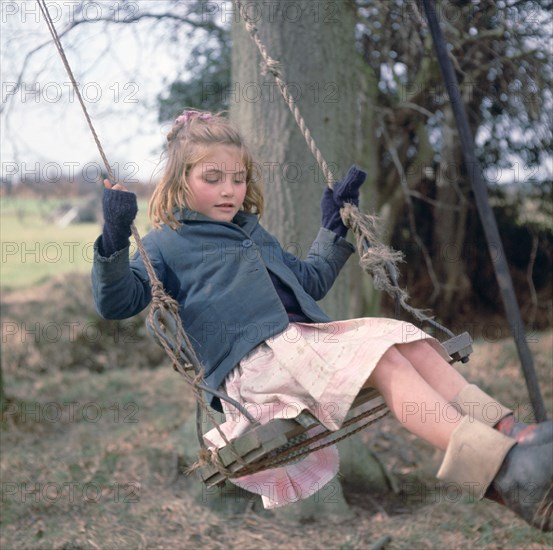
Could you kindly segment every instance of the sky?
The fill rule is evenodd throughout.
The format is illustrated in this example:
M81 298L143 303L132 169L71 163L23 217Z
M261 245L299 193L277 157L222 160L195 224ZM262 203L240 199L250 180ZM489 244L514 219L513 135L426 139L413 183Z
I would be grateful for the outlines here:
M62 42L85 103L109 161L115 168L116 176L125 181L150 181L159 165L162 148L169 125L160 124L157 119L156 96L183 71L187 56L186 35L180 42L180 46L165 39L160 28L153 26L151 22L139 22L126 25L106 25L98 19L123 4L116 1L99 1L91 4L82 16L91 24L81 25L63 38ZM103 165L80 105L50 34L45 20L36 2L3 0L0 4L1 30L1 85L2 101L0 146L3 177L11 175L17 180L20 175L54 181L61 173L71 176L80 174L88 181L93 181ZM75 17L76 0L46 1L58 33ZM131 11L161 9L165 2L126 2ZM24 72L21 86L17 90L16 83L28 52L43 44L47 44L30 58ZM124 20L127 12L118 11L116 15Z

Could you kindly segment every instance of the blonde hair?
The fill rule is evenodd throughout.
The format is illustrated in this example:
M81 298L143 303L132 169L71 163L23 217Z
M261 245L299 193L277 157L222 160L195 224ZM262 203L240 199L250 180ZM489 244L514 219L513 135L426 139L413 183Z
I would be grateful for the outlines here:
M185 111L175 122L167 137L166 165L162 179L155 189L149 203L149 218L154 227L159 228L161 224L166 224L175 229L180 225L175 216L174 209L187 206L187 198L190 192L187 179L192 168L204 157L208 154L207 149L214 145L229 145L239 147L246 170L246 194L242 207L244 211L262 215L264 208L264 200L260 185L260 179L251 153L238 130L223 115L197 111Z

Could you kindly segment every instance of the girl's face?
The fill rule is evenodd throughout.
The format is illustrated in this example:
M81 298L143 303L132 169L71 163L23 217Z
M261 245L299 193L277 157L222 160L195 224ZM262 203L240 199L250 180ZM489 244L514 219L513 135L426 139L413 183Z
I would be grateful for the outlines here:
M223 145L215 145L209 147L207 155L195 165L191 169L187 179L190 192L187 200L189 208L218 221L230 222L242 206L246 193L246 168L239 148L235 146Z

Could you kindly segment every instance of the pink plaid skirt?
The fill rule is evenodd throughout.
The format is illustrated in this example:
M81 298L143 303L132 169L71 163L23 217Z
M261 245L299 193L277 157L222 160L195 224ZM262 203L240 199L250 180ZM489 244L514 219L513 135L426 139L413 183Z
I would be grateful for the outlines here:
M449 357L440 343L412 324L391 319L375 318L362 318L350 320L311 324L291 323L285 331L261 344L242 359L240 363L226 378L223 389L231 397L243 405L254 418L263 424L275 418L294 418L306 409L323 425L330 430L337 430L343 422L356 396L386 351L393 345L421 340L428 340L445 359ZM319 490L337 474L339 465L338 451L334 445L311 453L300 461L231 480L235 484L251 492L261 495L265 508L275 508L310 496ZM250 427L249 421L223 400L226 421L220 427L229 440L244 434ZM207 446L219 448L225 444L217 430L213 429L204 435Z

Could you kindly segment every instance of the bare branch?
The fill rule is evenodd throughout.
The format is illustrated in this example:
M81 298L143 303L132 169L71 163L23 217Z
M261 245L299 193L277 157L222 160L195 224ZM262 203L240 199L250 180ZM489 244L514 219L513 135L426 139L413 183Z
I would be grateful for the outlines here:
M402 102L398 104L398 108L403 108L403 107L411 109L416 111L424 115L429 118L435 115L433 113L427 109L415 103L411 102Z
M420 192L409 189L408 195L418 199L431 205L438 208L454 211L461 211L461 207L456 205L446 204L442 201L438 201L427 197L423 195Z
M408 185L406 176L404 171L395 146L393 144L387 131L385 124L383 124L382 129L387 148L398 173L401 185L408 208L408 215L411 232L415 241L419 246L423 255L429 276L432 282L433 288L433 292L430 300L434 301L439 294L440 290L440 285L433 266L432 260L424 242L417 232L415 216L413 209L413 205L410 194L410 190Z

